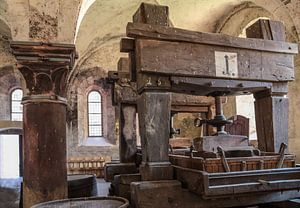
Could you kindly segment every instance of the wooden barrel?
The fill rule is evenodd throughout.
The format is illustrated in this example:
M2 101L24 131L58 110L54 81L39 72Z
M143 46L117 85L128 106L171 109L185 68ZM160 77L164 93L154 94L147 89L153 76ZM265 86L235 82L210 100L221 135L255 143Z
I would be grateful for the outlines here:
M88 198L79 198L73 199L59 200L47 202L35 205L32 208L80 208L126 208L130 205L129 204L128 200L120 197L92 197Z
M68 175L68 198L75 198L88 197L97 196L97 187L96 176L91 174L89 175L77 174L73 174L75 175Z

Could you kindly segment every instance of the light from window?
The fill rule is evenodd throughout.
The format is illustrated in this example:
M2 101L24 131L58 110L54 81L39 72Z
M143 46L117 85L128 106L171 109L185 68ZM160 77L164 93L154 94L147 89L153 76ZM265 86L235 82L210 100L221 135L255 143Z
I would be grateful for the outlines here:
M21 103L21 102L23 95L23 91L20 89L15 89L11 94L11 120L14 121L22 121L23 119L23 107Z
M91 91L88 95L88 124L89 136L101 136L103 135L102 128L102 98L100 93L96 91Z

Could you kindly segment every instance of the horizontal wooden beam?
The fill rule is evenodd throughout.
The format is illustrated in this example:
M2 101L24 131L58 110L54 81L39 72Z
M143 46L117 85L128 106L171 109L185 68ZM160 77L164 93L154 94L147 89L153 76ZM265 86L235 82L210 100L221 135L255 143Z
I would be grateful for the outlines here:
M243 48L223 47L215 45L196 44L192 43L163 41L159 40L139 39L136 42L136 62L137 72L146 73L153 73L162 75L173 76L205 77L210 78L224 78L245 80L266 81L276 82L281 81L290 81L294 80L293 54L274 53L263 51L248 50ZM226 64L226 56L230 58Z
M182 29L163 26L146 24L136 23L128 23L127 25L126 32L128 37L137 38L145 38L163 40L170 41L185 42L194 43L226 47L246 49L260 51L266 51L279 53L283 53L298 54L298 45L293 43L281 42L277 41L256 39L248 38L242 38L234 37L222 34L214 33L207 33L191 31Z

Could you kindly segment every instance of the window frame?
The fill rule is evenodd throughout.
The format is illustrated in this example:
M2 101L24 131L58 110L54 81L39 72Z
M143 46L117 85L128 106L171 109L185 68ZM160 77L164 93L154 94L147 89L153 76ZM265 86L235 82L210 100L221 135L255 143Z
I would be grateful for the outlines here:
M103 137L103 98L102 93L98 90L92 89L94 90L90 90L87 94L87 125L88 137ZM91 114L100 114L100 125L94 125L90 124L90 119L89 121L90 115ZM100 112L102 113L90 113L90 109L89 104L92 103L100 103ZM89 97L92 92L95 92L99 94L100 96L100 102L91 102L89 101ZM91 135L90 132L90 126L99 126L101 129L101 134L99 135Z
M10 93L10 120L13 121L23 121L23 107L21 112L14 112L13 109L13 102L22 102L23 94L24 93L22 88L18 87L17 88L13 88ZM22 94L22 98L19 100L13 100L13 93L17 90L21 90ZM21 114L22 116L22 120L13 120L13 116L12 115L15 114Z

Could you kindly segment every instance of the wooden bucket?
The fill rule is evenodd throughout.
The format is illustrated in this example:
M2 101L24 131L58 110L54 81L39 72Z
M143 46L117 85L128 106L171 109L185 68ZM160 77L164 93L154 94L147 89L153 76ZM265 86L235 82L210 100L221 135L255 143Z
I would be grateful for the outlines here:
M33 206L30 208L82 208L126 208L130 205L129 204L128 200L120 197L92 197L88 198L83 198L69 199L52 201L39 204Z

